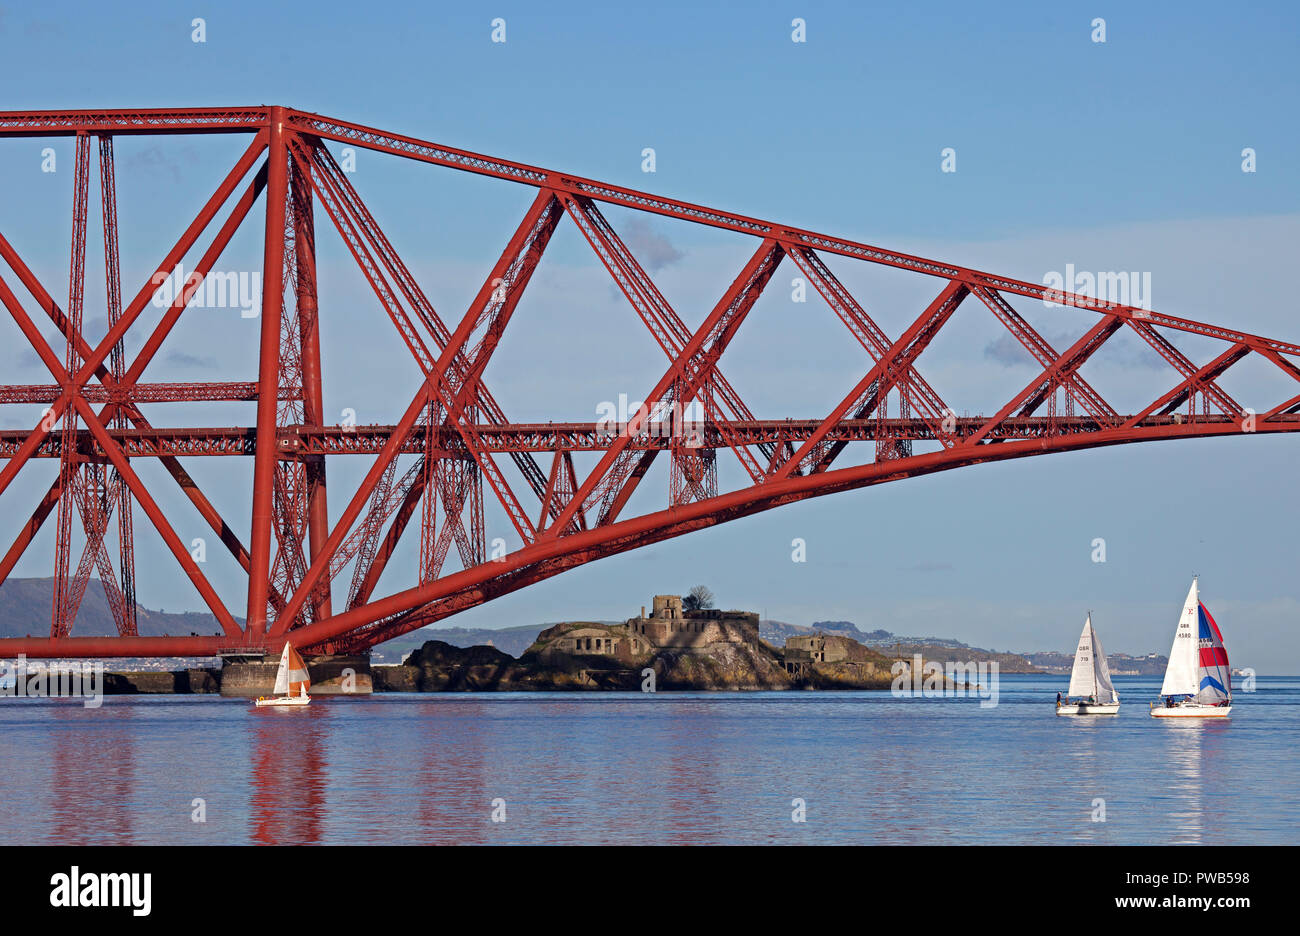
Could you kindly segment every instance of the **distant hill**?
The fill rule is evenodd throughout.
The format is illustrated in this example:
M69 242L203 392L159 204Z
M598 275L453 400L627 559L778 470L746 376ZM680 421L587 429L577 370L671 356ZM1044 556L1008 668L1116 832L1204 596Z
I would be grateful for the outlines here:
M416 630L379 645L372 652L372 661L380 663L400 663L406 656L429 640L440 640L454 647L465 648L473 646L492 646L514 657L519 657L535 640L540 632L553 624L521 625L498 629L453 627L441 628L432 626Z
M53 588L52 578L10 578L0 586L0 637L49 637ZM169 613L147 609L137 604L137 628L142 636L179 636L220 634L220 628L214 616L206 612ZM93 578L88 585L72 632L73 636L116 636L117 629L99 581ZM242 624L244 618L236 617L237 621Z
M918 653L926 659L939 663L952 662L997 662L1001 673L1033 673L1042 671L1027 661L1023 655L1005 652L998 652L970 646L957 640L943 638L899 636L882 629L865 632L849 621L820 621L808 626L795 625L777 621L761 621L760 626L760 638L777 647L783 647L787 637L803 634L819 633L847 636L870 648L894 658L909 658Z
M1022 655L1009 652L1001 652L968 646L955 641L947 641L935 643L911 642L911 638L896 638L885 645L878 645L877 649L896 658L908 659L918 654L926 660L942 664L946 663L989 662L997 663L1000 673L1022 673L1027 674L1040 673L1045 671L1031 663Z
M438 639L459 647L490 645L519 657L548 623L495 629L458 627L421 629L376 647L373 657L376 662L397 662L427 640ZM52 578L11 578L0 585L0 637L49 637L53 582ZM141 636L179 636L220 634L220 628L213 615L206 612L171 613L149 609L137 604L137 626ZM115 636L117 629L98 579L92 579L88 585L72 632L73 636ZM243 616L234 619L242 625Z
M829 633L849 633L855 635L855 639L859 639L863 632L859 629L855 623L848 621L821 621L814 622L809 626L815 630L820 630Z
M1163 675L1168 665L1168 657L1155 653L1140 657L1135 657L1120 653L1111 653L1106 656L1108 669L1112 675L1145 675L1150 676ZM1044 671L1061 675L1069 675L1073 667L1073 653L1050 652L1025 653L1025 658Z
M765 640L778 646L783 646L786 637L816 633L841 635L850 637L867 647L892 652L899 646L938 648L968 651L994 655L995 651L970 646L955 639L930 636L922 637L897 635L886 630L879 629L868 632L862 631L855 623L848 621L818 621L808 626L796 625L774 620L760 621L760 636Z
M492 645L514 656L520 656L547 624L491 629L454 627L421 629L380 645L374 652L375 662L400 662L404 656L430 639L439 639L455 646ZM54 578L11 578L0 585L0 637L48 637ZM137 627L142 636L179 636L220 634L220 628L212 614L205 612L170 613L148 609L137 604ZM73 636L113 636L118 632L99 580L93 578L88 585L72 632ZM242 625L244 618L236 617L236 621Z
M852 622L818 622L810 626L798 625L776 620L761 620L759 626L760 638L770 644L779 648L784 647L785 641L788 637L816 633L834 634L850 637L862 643L864 635Z

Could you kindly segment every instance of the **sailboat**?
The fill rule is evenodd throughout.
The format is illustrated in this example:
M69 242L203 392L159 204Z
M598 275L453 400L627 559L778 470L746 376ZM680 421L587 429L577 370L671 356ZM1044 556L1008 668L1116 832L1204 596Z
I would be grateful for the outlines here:
M1103 648L1093 628L1090 613L1083 627L1077 647L1066 699L1057 701L1057 715L1116 715L1119 707L1119 697L1111 682Z
M1227 717L1231 710L1231 679L1229 663L1221 634L1214 620L1199 598L1198 580L1194 578L1179 619L1169 657L1169 662L1160 692L1164 701L1152 704L1151 715L1155 717Z
M304 706L309 704L308 690L310 686L309 676L306 665L295 649L286 641L279 664L272 697L257 697L256 706Z

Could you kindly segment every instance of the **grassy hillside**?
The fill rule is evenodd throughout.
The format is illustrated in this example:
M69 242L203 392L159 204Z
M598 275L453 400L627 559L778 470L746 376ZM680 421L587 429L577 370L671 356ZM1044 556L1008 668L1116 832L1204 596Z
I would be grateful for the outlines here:
M11 578L0 585L0 637L49 637L53 584L53 578ZM202 612L169 613L147 609L137 604L137 623L139 633L144 636L187 636L191 634L210 635L221 633L213 614ZM73 636L113 636L118 632L99 581L93 578L88 585L72 632ZM244 618L235 617L241 624Z

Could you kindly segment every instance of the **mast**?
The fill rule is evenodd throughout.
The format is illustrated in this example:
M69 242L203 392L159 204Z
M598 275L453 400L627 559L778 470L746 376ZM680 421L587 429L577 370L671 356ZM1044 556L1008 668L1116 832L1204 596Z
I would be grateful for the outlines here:
M1086 622L1089 638L1089 642L1092 652L1092 662L1094 694L1098 696L1099 700L1099 674L1097 664L1096 634L1091 623L1091 613L1089 610Z

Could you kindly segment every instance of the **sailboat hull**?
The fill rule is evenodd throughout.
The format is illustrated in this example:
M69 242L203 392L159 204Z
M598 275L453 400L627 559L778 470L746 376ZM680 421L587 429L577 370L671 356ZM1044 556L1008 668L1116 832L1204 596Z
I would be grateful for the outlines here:
M281 697L259 698L255 700L255 705L259 707L266 706L307 706L310 702L310 696L283 696Z
M1106 704L1096 703L1062 703L1058 705L1056 712L1058 716L1091 715L1117 715L1120 702Z
M1211 706L1192 703L1176 705L1171 707L1164 706L1153 707L1150 713L1152 717L1163 718L1217 718L1228 717L1231 710L1231 705Z

